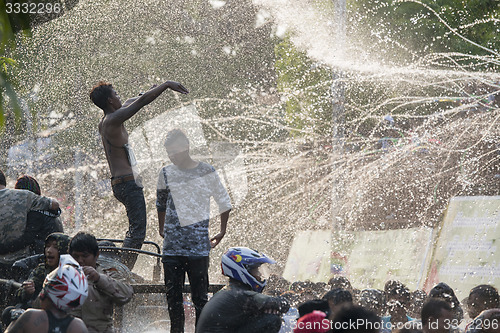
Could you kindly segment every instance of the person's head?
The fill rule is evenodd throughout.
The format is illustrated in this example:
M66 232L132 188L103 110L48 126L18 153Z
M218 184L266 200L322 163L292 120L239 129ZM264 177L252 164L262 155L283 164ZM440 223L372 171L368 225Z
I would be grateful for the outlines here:
M190 145L189 140L184 132L179 129L173 129L167 133L164 145L167 152L169 158L173 164L178 166L190 160L189 151Z
M424 304L422 308L421 318L422 322L422 327L424 332L437 332L439 333L450 332L451 325L453 320L453 313L452 309L450 305L446 300L439 298L434 297L428 299Z
M118 109L122 106L120 98L116 92L111 84L104 81L99 81L92 89L89 95L93 103L104 111L108 110L110 107L114 110Z
M406 307L410 304L411 294L409 290L404 284L399 281L394 280L390 280L385 283L384 290L386 294L387 301L398 301Z
M408 310L408 314L410 317L420 319L421 311L423 305L427 297L427 295L425 291L421 290L415 290L415 291L411 293L411 299L410 306Z
M272 264L276 263L274 260L259 252L245 247L231 247L222 256L221 260L222 274L241 282L251 287L254 291L261 292L267 283L262 270L262 265L267 263Z
M312 299L314 300L309 300L302 303L298 305L298 306L299 317L301 317L316 310L321 311L324 313L328 314L329 312L329 305L327 301L322 299Z
M491 309L485 310L474 320L474 325L476 329L475 332L486 333L500 333L500 308Z
M298 293L303 293L307 288L307 284L303 281L293 281L290 286L290 290L292 290Z
M344 276L338 275L334 275L328 282L328 286L329 284L332 289L339 288L351 291L351 293L353 289L351 284L349 280Z
M401 288L403 285L404 284L397 280L389 280L385 283L384 288L384 293L385 291L387 293L393 289Z
M69 254L82 266L90 266L95 268L99 254L99 250L98 243L96 239L92 234L84 232L78 232L71 240L69 247Z
M482 311L486 310L500 307L500 297L497 289L493 286L484 284L485 285L479 285L473 288L470 292L467 301L467 306L469 317L472 319L478 316Z
M80 307L85 301L88 295L88 285L87 280L83 272L79 266L69 264L65 264L57 268L47 275L43 284L43 286L39 296L42 301L42 305L46 300L50 300L58 309L67 312Z
M68 247L71 239L68 235L61 233L52 233L46 237L44 246L45 262L48 267L54 269L59 265L59 260L61 255L68 253Z
M1 169L0 171L0 186L1 186L5 187L7 183L6 184L6 179L5 175L2 171Z
M312 284L311 290L315 293L316 297L316 298L320 298L328 291L332 289L330 287L327 283L323 282L317 282Z
M382 326L380 318L376 314L376 313L360 306L347 306L341 308L335 315L332 321L333 323L333 332L336 333L360 332L367 333L378 333Z
M396 300L392 300L388 302L387 301L386 309L387 307L387 312L391 317L391 322L396 323L403 323L407 321L406 313L406 309L404 305L400 302Z
M386 299L383 290L373 289L370 288L362 290L359 296L358 300L360 305L370 310L375 312L377 315L382 316L385 312Z
M330 309L330 313L336 312L339 308L343 306L352 304L353 302L352 294L347 290L345 290L340 288L336 288L329 291L324 295L323 295L322 299L327 301Z
M291 290L284 292L279 295L280 297L284 298L289 302L292 307L296 307L299 304L300 300L300 296L295 292Z
M39 185L35 178L26 175L18 178L16 183L15 185L15 189L22 189L30 191L36 194L41 195L41 190Z
M440 298L448 302L452 309L454 315L454 319L461 321L463 318L463 310L460 305L460 303L453 290L450 286L445 283L441 282L432 288L429 292L428 297L431 298Z

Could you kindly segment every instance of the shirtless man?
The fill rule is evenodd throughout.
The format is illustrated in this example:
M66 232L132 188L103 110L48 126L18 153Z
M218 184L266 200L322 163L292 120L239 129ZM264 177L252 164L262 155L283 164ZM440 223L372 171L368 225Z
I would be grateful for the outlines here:
M146 233L146 208L142 185L136 183L137 176L132 169L136 163L134 155L128 144L128 133L124 126L124 122L133 116L143 107L153 101L168 88L186 95L189 91L179 83L172 81L168 81L156 86L134 98L129 99L122 105L120 98L111 84L101 81L91 90L90 97L94 104L104 111L104 116L99 124L99 129L108 163L111 171L111 182L114 196L125 206L129 222L129 227L122 247L141 249ZM132 270L138 255L128 255L123 262Z

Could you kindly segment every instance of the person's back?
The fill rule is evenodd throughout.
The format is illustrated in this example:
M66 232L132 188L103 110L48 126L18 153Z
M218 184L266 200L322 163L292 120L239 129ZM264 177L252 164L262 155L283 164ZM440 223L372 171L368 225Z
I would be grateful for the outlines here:
M282 302L282 298L269 296L254 291L247 285L235 280L231 280L228 286L213 296L204 308L197 324L196 332L234 332L252 332L251 328L246 327L249 322L270 320L269 332L274 332L278 331L281 325L280 320L272 320L276 316L264 313L269 307L278 306ZM266 331L258 331L262 333Z
M44 253L45 243L46 237L51 234L57 232L63 233L64 231L60 217L61 213L61 209L54 210L49 209L45 210L33 210L28 213L27 218L27 223L26 232L30 233L29 238L24 240L26 243L30 243L30 251L32 255ZM41 187L35 178L26 175L18 178L15 185L15 189L22 189L30 191L38 195L41 195Z
M64 233L64 228L61 219L60 220L61 211L43 210L45 211L29 211L27 218L27 225L38 225L39 227L36 231L34 241L30 248L30 253L33 255L38 254L42 254L44 251L44 239L49 235L56 232Z
M24 190L14 190L6 188L6 177L0 169L0 246L2 249L0 257L0 276L5 279L18 279L19 271L12 269L12 264L17 260L29 256L29 246L21 242L17 242L19 246L14 249L5 246L6 243L10 243L22 237L25 231L27 223L27 215L30 210L41 209L55 209L59 208L58 202L52 199L39 196L31 192ZM14 290L5 286L0 286L0 306L4 307L12 301L13 293Z
M86 333L88 331L84 323L80 319L64 314L55 313L50 310L28 309L14 324L5 331L5 333L52 333Z
M262 278L259 268L263 263L275 263L275 261L256 251L242 247L235 247L228 250L222 257L222 273L230 278L228 287L214 295L205 306L202 311L196 326L196 333L209 333L213 332L224 333L256 333L277 333L281 326L281 314L288 312L289 304L284 298L265 295L261 293L266 284L266 280Z
M0 202L2 202L0 209L0 239L2 243L6 243L12 240L19 238L25 231L28 212L32 210L42 209L40 210L48 209L51 205L51 199L39 196L26 190L13 190L5 188L0 190ZM12 265L18 259L25 257L29 255L29 246L23 246L23 248L0 256L0 263L7 265Z

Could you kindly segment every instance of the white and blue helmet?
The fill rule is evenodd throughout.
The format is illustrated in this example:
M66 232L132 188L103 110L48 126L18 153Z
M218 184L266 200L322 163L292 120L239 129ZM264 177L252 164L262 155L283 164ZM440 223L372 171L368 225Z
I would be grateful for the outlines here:
M48 274L45 279L40 295L42 299L48 296L57 308L66 312L77 308L83 305L88 295L88 282L79 264L70 255L66 254L60 257L59 267Z
M268 282L265 280L259 281L248 271L265 263L273 264L277 262L258 251L245 247L231 247L223 254L221 259L222 273L227 276L250 286L254 291L261 292Z

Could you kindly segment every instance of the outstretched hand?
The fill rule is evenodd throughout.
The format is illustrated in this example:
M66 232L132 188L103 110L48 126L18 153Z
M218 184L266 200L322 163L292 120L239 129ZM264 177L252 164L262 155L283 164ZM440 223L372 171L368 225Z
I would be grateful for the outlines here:
M168 81L169 88L180 93L184 94L188 94L189 92L183 85L177 82L173 81Z

